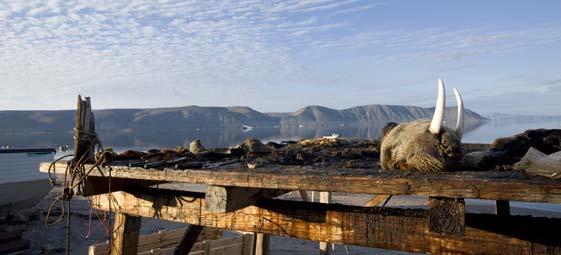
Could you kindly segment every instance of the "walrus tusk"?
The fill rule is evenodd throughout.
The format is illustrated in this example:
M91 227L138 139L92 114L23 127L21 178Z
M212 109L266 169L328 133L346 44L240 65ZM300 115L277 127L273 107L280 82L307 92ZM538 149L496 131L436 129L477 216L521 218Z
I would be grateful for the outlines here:
M455 88L454 87L454 91L457 103L457 115L456 132L461 140L463 132L464 126L464 106L462 98L460 92Z
M433 117L429 128L429 132L436 135L440 132L441 126L442 124L445 107L445 89L443 81L440 77L438 81L439 83L438 96Z

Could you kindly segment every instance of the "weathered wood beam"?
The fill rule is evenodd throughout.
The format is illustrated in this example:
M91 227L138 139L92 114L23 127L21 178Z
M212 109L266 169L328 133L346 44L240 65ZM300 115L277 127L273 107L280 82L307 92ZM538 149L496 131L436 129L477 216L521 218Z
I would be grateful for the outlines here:
M85 97L83 101L80 95L78 98L76 115L76 119L74 127L74 157L76 161L81 159L83 163L93 163L95 155L94 151L94 147L95 127L95 121L91 106L91 102L89 97Z
M204 228L203 226L195 225L190 225L186 231L185 232L184 236L175 249L173 254L176 255L185 255L189 253L192 249L194 245L197 241L200 235Z
M337 173L338 169L328 169L309 171L304 167L291 166L279 167L272 166L270 171L259 172L259 168L249 173L246 168L233 171L199 170L176 170L168 169L160 170L112 166L112 176L117 177L135 179L178 182L224 186L293 190L309 190L354 193L400 195L413 195L457 198L458 197L480 199L520 201L552 203L561 203L561 181L543 178L525 176L519 172L464 172L429 174L417 174L388 172L378 173L373 171L354 175L328 174ZM65 163L56 164L57 173L64 173ZM49 163L43 163L41 167L42 171L47 172ZM103 168L103 173L107 176L110 170ZM98 172L94 170L93 175L100 176Z
M429 206L428 213L428 224L430 232L438 234L450 235L463 236L465 231L465 203L463 198L459 198L455 199L451 198L429 197L428 206Z
M138 248L139 232L141 224L141 217L126 214L119 212L121 213L115 213L115 219L114 228L111 247L111 255L136 255Z
M509 201L505 200L497 200L495 210L497 215L502 216L510 215L510 206Z
M431 233L428 228L428 215L426 210L370 207L371 208L334 204L308 203L306 202L262 199L254 205L229 213L208 212L205 208L205 199L202 193L160 190L148 190L136 193L117 192L94 196L92 202L94 208L104 210L110 209L138 216L151 217L185 223L231 230L272 234L316 241L322 241L416 252L482 254L524 254L561 253L561 239L556 235L561 226L561 219L537 218L526 216L501 216L482 214L466 214L464 236L456 236Z
M232 212L253 204L261 199L267 198L271 199L291 191L285 190L261 189L238 187L229 187L208 185L205 193L206 207L207 210L213 212Z
M110 178L94 176L89 176L85 178L82 193L77 195L85 196L89 196L107 193L117 191L123 191L129 189L136 189L164 183L167 183L162 181L142 180L134 180L123 178Z

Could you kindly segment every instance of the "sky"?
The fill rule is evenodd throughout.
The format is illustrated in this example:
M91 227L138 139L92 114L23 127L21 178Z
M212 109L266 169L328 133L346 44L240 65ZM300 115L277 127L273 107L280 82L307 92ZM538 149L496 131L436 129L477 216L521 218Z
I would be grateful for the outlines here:
M294 111L308 105L321 105L338 109L367 104L413 105L427 107L434 106L437 88L437 78L442 77L447 87L447 100L450 106L455 105L451 88L456 87L461 91L466 107L481 113L498 113L561 115L561 1L505 1L437 1L293 0L274 1L258 0L224 1L62 1L0 0L0 110L74 109L77 94L91 97L93 108L141 108L195 105L208 106L249 106L259 111L270 112Z

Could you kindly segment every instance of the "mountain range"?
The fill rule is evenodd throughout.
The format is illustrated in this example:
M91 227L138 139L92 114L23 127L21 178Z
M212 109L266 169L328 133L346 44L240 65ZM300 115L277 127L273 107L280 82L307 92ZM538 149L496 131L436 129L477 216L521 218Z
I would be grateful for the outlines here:
M262 113L248 107L206 107L194 106L142 109L116 109L94 110L96 121L96 130L104 132L120 132L127 133L134 132L167 131L182 130L190 128L208 128L241 127L245 125L255 127L289 127L294 126L317 127L333 125L346 125L350 124L382 126L389 122L401 122L419 119L431 119L434 108L426 108L411 106L383 105L366 105L340 110L319 106L308 106L292 113ZM0 132L7 134L66 132L71 132L76 112L72 110L46 111L36 110L38 111L0 111ZM476 126L487 119L470 110L466 110L465 123L467 130L471 126ZM456 108L447 108L445 120L451 127L456 122Z

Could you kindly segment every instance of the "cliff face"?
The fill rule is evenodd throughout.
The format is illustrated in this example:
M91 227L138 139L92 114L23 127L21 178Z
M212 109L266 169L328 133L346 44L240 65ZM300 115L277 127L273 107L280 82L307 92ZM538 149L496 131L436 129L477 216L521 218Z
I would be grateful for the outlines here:
M404 122L419 119L431 119L435 108L424 108L412 106L382 105L367 105L365 106L359 106L342 110L336 110L319 106L309 106L301 109L293 113L282 115L281 122L281 126L302 125L310 125L315 126L328 125L342 123L353 123L369 125L383 125L388 122ZM465 110L465 126L477 125L486 119L482 116L470 110ZM455 107L446 108L445 119L448 126L455 126L457 111Z
M141 132L182 130L193 128L211 128L240 127L246 125L257 127L269 127L278 126L282 127L302 125L308 127L315 127L331 125L350 124L383 126L386 122L402 122L417 119L431 119L434 109L409 106L377 105L366 105L341 110L337 110L319 106L309 106L292 113L262 113L247 107L206 107L192 106L168 108L140 109L118 109L98 110L94 111L97 131L114 132ZM74 111L68 110L61 111L0 111L0 132L7 134L71 132L74 121ZM482 116L467 109L465 122L467 126L478 124L485 120ZM448 108L445 119L450 126L454 125L456 118L456 108Z

